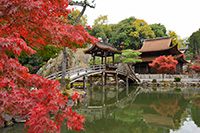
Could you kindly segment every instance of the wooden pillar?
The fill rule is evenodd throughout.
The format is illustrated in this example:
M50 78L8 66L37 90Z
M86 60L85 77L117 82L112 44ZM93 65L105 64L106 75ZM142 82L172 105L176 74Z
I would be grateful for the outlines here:
M128 89L129 85L128 80L128 76L127 74L126 81L126 93L128 97L128 92L129 94Z
M105 72L105 77L104 77L105 79L104 82L106 86L107 82L106 81L107 75Z
M148 71L148 65L146 65L146 73L150 73Z
M105 59L105 69L106 71L107 60L107 56L105 52L104 51Z
M118 98L119 99L119 96L118 96L118 78L116 83L116 101L119 102ZM116 74L117 75L117 74ZM117 77L117 76L116 77Z
M103 66L103 55L101 58L101 63Z
M115 64L114 61L115 63L114 58L114 53L112 57L113 59L113 67Z
M115 79L117 88L118 90L118 73L115 74Z
M95 55L93 55L93 65L95 65Z
M92 81L92 74L90 77L90 85L91 87L93 82Z
M103 93L101 94L103 94L102 101L102 105L105 106L105 86L103 86L102 89Z
M102 86L106 85L105 84L105 77L104 79L105 75L104 77L105 73L106 72L102 72L102 78L101 76L102 80Z

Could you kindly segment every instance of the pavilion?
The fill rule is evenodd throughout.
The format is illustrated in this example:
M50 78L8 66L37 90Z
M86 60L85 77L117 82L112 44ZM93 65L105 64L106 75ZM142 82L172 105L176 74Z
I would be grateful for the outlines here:
M93 58L93 65L95 65L95 57L97 56L101 57L101 64L105 64L105 69L108 70L106 69L111 69L113 68L114 70L115 66L114 55L117 54L121 54L122 52L117 50L117 49L111 46L111 44L106 43L102 42L98 42L98 43L93 44L93 46L83 52L85 52L85 54L91 54ZM107 61L107 57L112 57L113 63L112 61L112 65L108 65ZM104 61L106 62L103 62Z

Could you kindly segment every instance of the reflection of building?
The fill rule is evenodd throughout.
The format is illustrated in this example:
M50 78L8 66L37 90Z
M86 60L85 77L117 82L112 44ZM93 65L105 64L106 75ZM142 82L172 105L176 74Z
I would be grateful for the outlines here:
M141 52L140 59L141 57L142 61L141 63L137 63L133 66L135 66L135 72L138 73L159 73L155 70L151 69L148 64L152 62L157 57L165 55L165 56L172 55L178 62L177 66L177 70L176 73L181 73L183 72L182 68L184 63L188 62L185 60L184 59L183 54L178 50L177 45L173 46L172 45L172 39L169 37L164 37L162 38L150 39L144 40L142 48L138 50L134 50L140 52Z
M173 129L174 127L174 123L172 118L171 117L156 115L158 114L140 114L138 115L142 116L147 124L151 124L153 126L158 126L167 127Z

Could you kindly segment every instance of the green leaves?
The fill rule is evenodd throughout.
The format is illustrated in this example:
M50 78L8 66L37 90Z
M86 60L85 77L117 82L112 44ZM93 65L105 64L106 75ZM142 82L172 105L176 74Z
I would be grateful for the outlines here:
M142 62L142 60L136 58L142 53L138 52L134 52L133 50L129 49L125 50L122 50L122 54L121 55L119 54L115 54L114 59L116 63L131 63ZM112 62L112 58L111 60L108 62Z
M156 37L162 37L167 36L166 32L166 28L163 24L162 26L159 22L159 24L151 24L150 26L152 29Z
M111 43L113 43L119 50L120 45L124 46L125 49L129 48L134 49L139 49L141 45L140 46L142 39L155 38L154 33L149 25L143 20L137 19L133 17L130 18L126 19L118 23L116 27L115 25L116 30L113 34L111 38Z
M200 56L200 28L199 30L193 33L189 38L189 43L190 43L189 47L189 51L199 56Z

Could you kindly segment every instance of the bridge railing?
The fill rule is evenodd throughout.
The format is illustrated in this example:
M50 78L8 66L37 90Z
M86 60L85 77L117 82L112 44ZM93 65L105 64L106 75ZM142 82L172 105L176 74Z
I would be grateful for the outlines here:
M134 79L136 79L140 82L139 78L137 77L135 73L130 70L129 68L124 65L119 66L121 67L118 66L116 70L116 72L120 72L123 73L128 76Z
M91 66L84 67L80 67L73 69L67 71L66 74L66 75L69 79L71 75L78 76L84 74L84 75L88 73L93 72L100 71L105 69L105 66L103 65L89 65Z
M71 78L69 77L73 75L78 76L82 74L85 74L89 72L91 72L100 71L105 69L105 66L103 65L92 65L85 67L81 66L77 66L70 68L66 70L66 77ZM60 71L58 72L47 76L44 78L50 79L54 79L62 77L62 71Z

